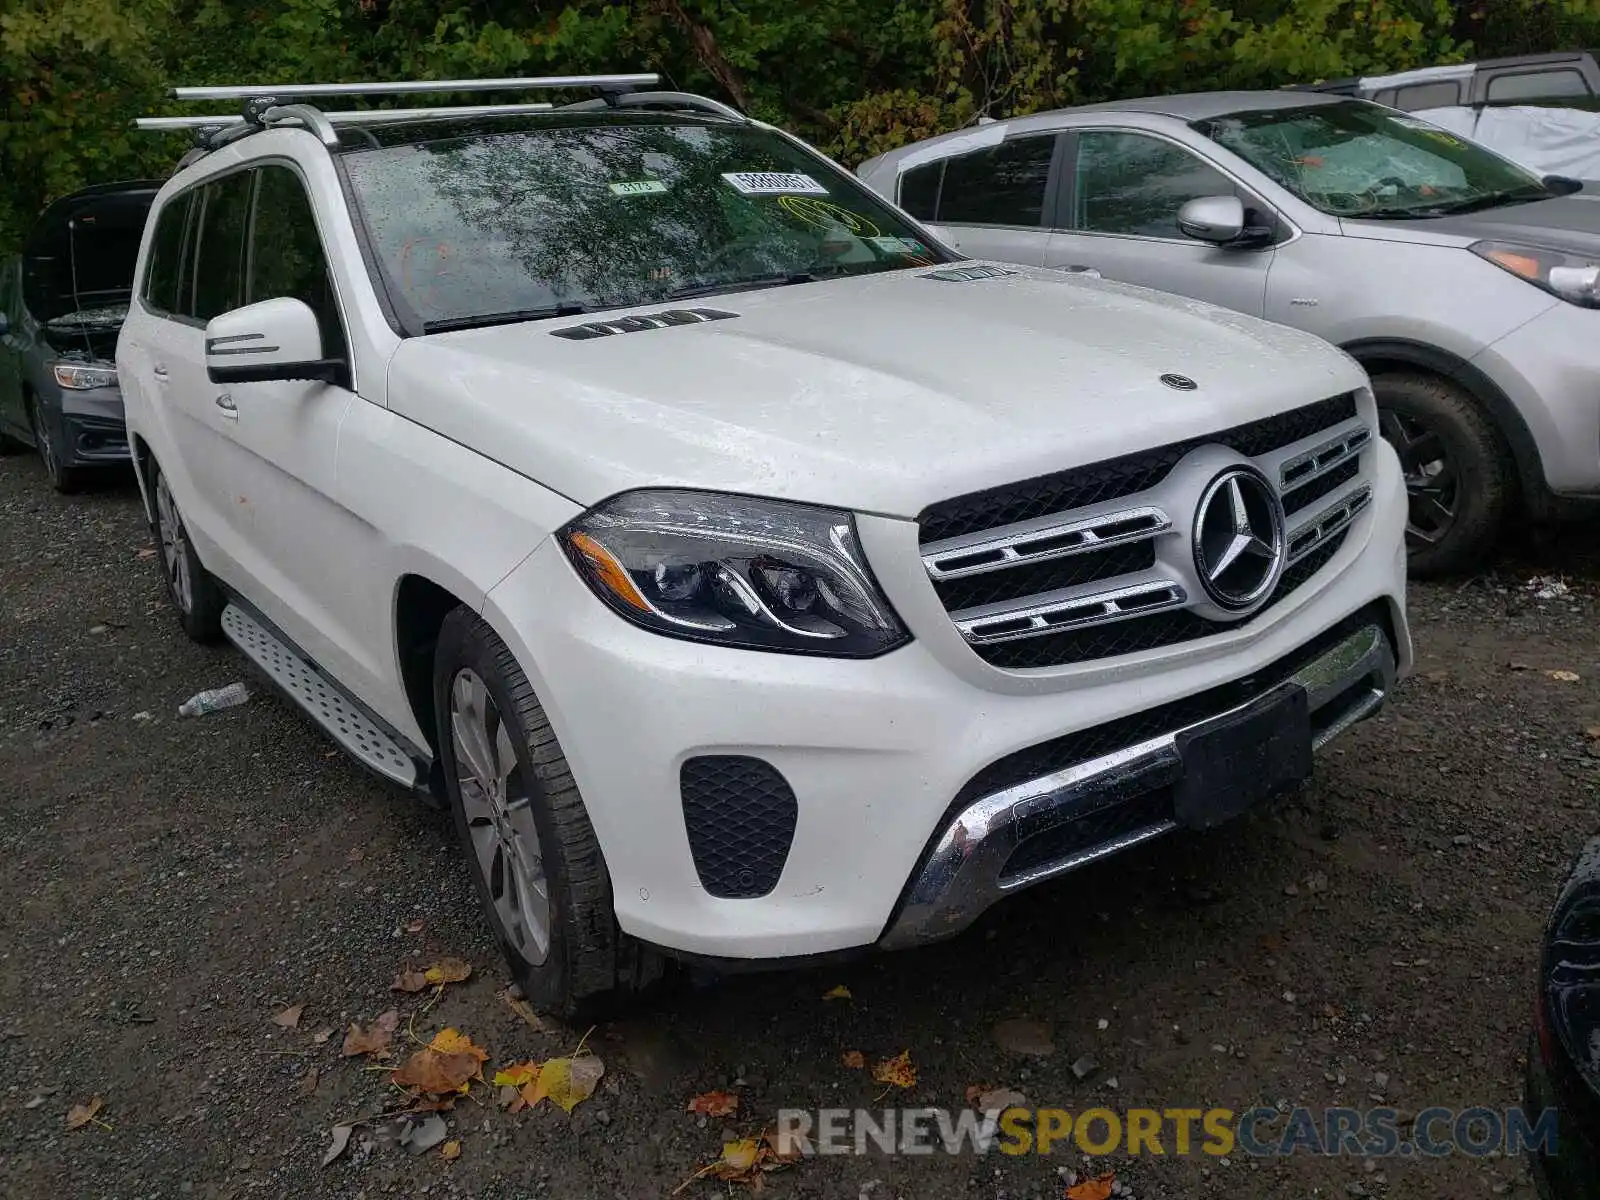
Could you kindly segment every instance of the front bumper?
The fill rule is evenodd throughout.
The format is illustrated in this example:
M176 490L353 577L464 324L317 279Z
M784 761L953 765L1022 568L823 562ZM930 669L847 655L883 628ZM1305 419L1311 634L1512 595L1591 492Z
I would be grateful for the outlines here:
M118 387L77 391L60 389L58 405L60 414L59 445L65 466L111 464L128 461L130 457L122 395Z
M483 612L526 671L559 739L603 851L620 927L644 941L687 954L726 959L774 959L818 954L913 940L902 900L918 891L930 855L965 806L1000 789L962 797L994 765L1062 737L1102 733L1178 705L1202 705L1188 720L1125 738L1084 757L1133 748L1242 703L1253 681L1280 683L1307 664L1298 657L1356 613L1361 627L1381 625L1392 639L1387 654L1348 678L1388 681L1410 669L1411 651L1405 623L1404 492L1397 461L1385 447L1378 455L1372 502L1320 576L1246 626L1202 641L1037 672L1005 672L983 663L960 639L921 568L914 522L860 518L861 537L916 640L888 655L865 661L768 654L679 641L642 630L620 619L591 594L551 538L488 594ZM685 813L684 764L700 756L758 759L780 773L793 793L797 817L774 888L749 899L712 895L697 872ZM1340 691L1318 707L1331 722ZM950 927L948 912L928 928L930 936ZM1161 756L1146 762L1139 749L1139 765L1160 773ZM1270 672L1287 661L1295 667L1279 679ZM1231 687L1236 698L1210 702Z
M1379 606L1356 615L1335 631L1252 677L1170 706L1171 713L1140 714L1140 726L1161 725L1162 730L1049 774L1016 783L967 803L948 821L908 888L898 914L879 943L885 948L899 948L954 935L1002 897L1178 829L1170 797L1185 772L1177 743L1181 734L1201 733L1242 712L1260 699L1298 686L1306 690L1315 750L1380 708L1396 682L1396 652L1387 628L1387 613ZM1194 720L1196 710L1211 707L1209 716Z
M1561 301L1489 346L1472 358L1472 365L1485 373L1507 395L1525 421L1537 447L1547 487L1559 497L1600 497L1600 357L1595 348L1600 332L1600 312Z

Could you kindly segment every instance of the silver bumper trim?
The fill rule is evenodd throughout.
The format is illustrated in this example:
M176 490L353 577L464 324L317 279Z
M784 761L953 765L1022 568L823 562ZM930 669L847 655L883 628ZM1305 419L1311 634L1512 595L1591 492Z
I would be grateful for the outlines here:
M1375 624L1360 628L1299 668L1287 679L1237 705L1162 734L977 799L950 820L910 883L898 913L878 943L885 948L900 948L945 938L963 930L997 899L1179 828L1175 820L1163 819L1024 870L1007 872L1007 862L1025 841L1076 819L1096 815L1179 781L1184 769L1177 745L1179 735L1202 730L1232 716L1269 693L1297 686L1306 690L1316 751L1382 706L1395 681L1395 652L1383 630Z

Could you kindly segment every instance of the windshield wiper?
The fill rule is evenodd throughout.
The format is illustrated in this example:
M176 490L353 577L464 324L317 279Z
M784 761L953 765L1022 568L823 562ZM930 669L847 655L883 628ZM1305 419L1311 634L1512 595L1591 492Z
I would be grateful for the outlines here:
M424 321L423 332L428 334L577 315L591 311L585 304L567 301L536 308Z
M1552 197L1552 193L1546 188L1541 187L1512 191L1492 193L1441 203L1400 208L1381 208L1349 215L1357 219L1430 219L1471 213L1508 205L1532 202Z
M813 282L818 276L807 272L789 273L716 283L693 284L670 290L661 298L665 300L685 299L716 294L738 292Z

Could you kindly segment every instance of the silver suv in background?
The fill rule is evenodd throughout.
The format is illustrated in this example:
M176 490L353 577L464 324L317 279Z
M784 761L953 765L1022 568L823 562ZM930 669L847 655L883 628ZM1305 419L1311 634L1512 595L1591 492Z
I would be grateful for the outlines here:
M1459 136L1364 100L1299 92L1233 92L1128 100L984 124L897 150L861 165L857 174L968 254L1066 270L1093 270L1106 277L1206 300L1316 333L1348 351L1372 374L1383 432L1400 454L1410 497L1408 540L1415 574L1454 570L1476 561L1519 505L1547 512L1568 498L1600 498L1600 312L1600 203L1568 179L1542 178Z

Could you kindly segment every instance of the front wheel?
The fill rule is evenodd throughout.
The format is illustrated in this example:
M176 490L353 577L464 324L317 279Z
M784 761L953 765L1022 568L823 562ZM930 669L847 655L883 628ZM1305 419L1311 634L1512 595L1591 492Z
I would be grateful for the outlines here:
M1381 374L1373 379L1381 432L1399 455L1408 495L1407 546L1410 573L1420 578L1443 575L1475 565L1492 549L1515 496L1514 474L1505 446L1483 409L1461 388L1439 377L1410 373Z
M441 764L456 828L484 911L505 953L512 975L535 1008L568 1019L652 985L664 973L661 957L621 932L615 920L609 874L576 784L547 717L514 656L488 625L464 607L445 618L436 649L433 688Z
M51 429L50 422L41 405L36 400L31 406L31 416L36 448L43 464L50 484L60 494L71 494L79 490L83 483L83 470L66 465L62 458L63 449Z

